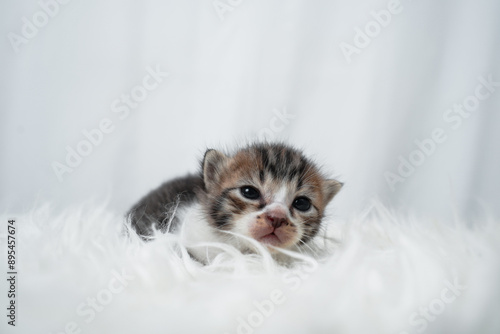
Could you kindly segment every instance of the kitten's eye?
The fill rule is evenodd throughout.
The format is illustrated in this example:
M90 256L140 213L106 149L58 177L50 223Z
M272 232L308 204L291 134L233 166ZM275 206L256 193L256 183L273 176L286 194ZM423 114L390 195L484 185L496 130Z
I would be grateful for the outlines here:
M239 189L244 197L253 200L255 200L260 198L260 194L258 190L256 188L249 186L244 186Z
M309 199L305 197L297 197L293 202L292 206L298 210L301 211L307 211L310 209L311 205L311 203Z

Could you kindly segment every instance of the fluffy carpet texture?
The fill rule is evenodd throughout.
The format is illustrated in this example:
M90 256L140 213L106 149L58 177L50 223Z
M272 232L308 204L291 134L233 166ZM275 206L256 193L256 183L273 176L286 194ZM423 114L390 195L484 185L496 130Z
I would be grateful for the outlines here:
M500 224L492 219L466 223L458 221L448 223L394 214L379 204L374 204L366 211L347 221L338 221L333 218L326 219L324 232L307 252L283 254L290 261L286 265L278 264L263 250L258 254L243 254L225 245L210 244L197 247L221 248L222 252L208 265L203 266L191 259L181 239L174 235L164 235L146 244L133 235L123 234L124 218L96 205L67 210L62 214L54 214L49 206L40 207L28 214L15 216L18 226L18 310L16 327L7 326L5 315L0 328L2 333L296 333L493 333L500 333ZM6 232L2 228L1 241L2 254L6 252ZM6 280L2 280L2 296L8 288ZM12 217L3 216L3 222Z

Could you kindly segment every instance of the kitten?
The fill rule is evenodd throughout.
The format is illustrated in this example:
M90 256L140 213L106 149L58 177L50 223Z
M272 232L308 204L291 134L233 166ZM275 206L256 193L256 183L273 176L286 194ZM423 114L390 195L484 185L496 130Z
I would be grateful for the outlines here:
M153 234L153 227L163 232L181 233L189 242L218 242L229 243L244 252L252 249L251 243L236 235L241 235L255 239L264 245L290 249L295 249L311 240L318 232L326 206L341 188L343 184L333 179L326 179L317 167L299 151L283 144L265 144L250 145L229 156L215 150L206 150L201 166L201 172L197 175L190 175L167 182L141 199L129 212L132 225L138 234L146 238ZM190 250L197 259L204 258L208 255L202 251ZM277 251L272 247L268 247L271 253Z

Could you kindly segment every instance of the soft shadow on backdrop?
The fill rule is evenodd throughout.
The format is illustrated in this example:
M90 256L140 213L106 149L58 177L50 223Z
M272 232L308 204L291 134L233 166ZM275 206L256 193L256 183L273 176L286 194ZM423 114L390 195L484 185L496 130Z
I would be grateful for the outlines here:
M325 166L325 170L347 183L333 208L336 217L347 217L363 208L370 199L377 198L394 207L427 216L450 218L454 209L468 219L483 211L482 205L500 216L500 149L500 85L500 44L498 39L500 2L493 0L467 1L359 1L105 1L78 1L48 6L44 12L37 0L0 3L2 27L0 97L0 210L18 214L48 200L61 208L91 199L108 202L113 211L124 211L140 196L166 179L197 170L198 161L207 147L230 148L252 139L265 137L285 140L301 148ZM69 150L88 154L80 159L73 155L66 161Z

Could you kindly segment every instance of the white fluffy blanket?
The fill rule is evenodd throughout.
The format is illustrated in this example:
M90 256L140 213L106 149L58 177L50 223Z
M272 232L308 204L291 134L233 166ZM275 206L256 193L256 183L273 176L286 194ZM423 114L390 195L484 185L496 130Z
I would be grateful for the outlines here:
M175 236L165 235L147 244L134 237L124 237L121 231L123 218L97 206L67 210L61 215L56 215L46 206L16 217L18 224L18 304L16 328L7 325L6 315L2 315L1 333L303 333L475 333L500 333L500 227L498 222L486 219L472 223L430 221L393 214L382 206L374 205L357 217L345 222L327 219L327 230L310 252L316 255L290 254L295 260L287 267L278 265L264 252L258 255L242 254L223 245L201 245L211 247L227 247L225 251L206 267L190 259L184 247ZM6 233L2 228L1 253L6 251ZM1 293L4 301L8 284L2 278ZM2 225L9 217L3 216Z

